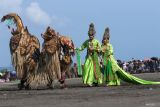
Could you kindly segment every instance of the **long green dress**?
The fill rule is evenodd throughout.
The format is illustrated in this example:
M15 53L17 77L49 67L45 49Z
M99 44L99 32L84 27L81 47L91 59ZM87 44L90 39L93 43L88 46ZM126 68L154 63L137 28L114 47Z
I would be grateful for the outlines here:
M102 84L103 80L102 82L102 74L100 70L100 67L98 59L98 50L100 50L101 46L98 40L94 39L92 41L88 40L85 41L82 45L80 49L77 50L81 51L85 49L86 48L87 48L87 52L86 59L84 64L83 71L82 75L83 83L91 86L94 83ZM92 51L89 50L92 48Z
M160 82L156 82L144 80L136 77L126 72L122 69L119 66L113 55L113 48L111 44L109 43L106 45L102 45L102 49L106 49L105 50L103 54L104 70L104 82L108 85L120 85L120 80L122 80L130 83L137 84L160 84Z

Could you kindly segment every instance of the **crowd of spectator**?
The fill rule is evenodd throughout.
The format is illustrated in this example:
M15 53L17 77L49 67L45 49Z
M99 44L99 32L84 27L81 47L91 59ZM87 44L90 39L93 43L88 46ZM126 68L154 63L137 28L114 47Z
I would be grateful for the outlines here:
M132 74L139 73L147 73L160 72L160 58L154 57L150 58L149 58L142 60L138 60L132 59L132 60L127 62L119 60L117 60L118 63L121 68L126 71Z
M160 72L160 58L154 57L150 58L149 58L142 60L138 60L132 59L131 61L127 61L117 60L117 62L121 68L127 72L131 73L132 74L143 73L147 73ZM0 72L0 82L6 82L14 80L18 79L16 77L16 72L14 71L7 71L7 70L4 72ZM66 72L66 78L78 78L82 76L80 75L78 75L77 64L75 63L71 66L70 71ZM101 62L100 64L102 64Z
M154 57L150 58L147 58L143 60L136 60L132 58L132 60L130 61L125 61L117 60L117 62L121 68L127 72L131 73L131 74L146 73L160 72L160 58ZM68 78L76 78L81 76L79 74L78 76L77 66L75 62L74 64L71 68L70 73L67 73L67 75L71 75L66 77ZM102 64L101 62L100 64Z
M15 80L17 80L16 72L14 71L10 71L6 70L2 72L0 72L0 82L7 82Z

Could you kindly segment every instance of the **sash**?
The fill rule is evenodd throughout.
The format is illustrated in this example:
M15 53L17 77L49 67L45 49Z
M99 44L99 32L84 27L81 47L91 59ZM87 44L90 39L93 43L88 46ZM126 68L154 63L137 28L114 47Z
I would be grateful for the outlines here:
M81 76L82 75L82 71L81 60L80 52L77 48L76 50L76 54L77 62L78 74L79 75Z

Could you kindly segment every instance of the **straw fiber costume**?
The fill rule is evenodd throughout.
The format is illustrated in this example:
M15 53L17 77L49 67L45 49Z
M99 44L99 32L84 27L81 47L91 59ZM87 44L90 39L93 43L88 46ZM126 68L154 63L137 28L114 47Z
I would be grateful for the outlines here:
M40 52L39 50L40 46L38 39L34 36L29 33L27 28L28 27L24 28L21 18L18 15L14 13L12 13L5 15L1 20L1 21L6 23L7 24L9 29L11 29L12 38L11 36L9 47L10 45L10 50L12 59L12 63L16 71L18 79L22 80L21 81L21 83L19 85L19 89L21 89L25 87L25 84L27 80L29 72L30 73L32 73L36 72L38 65L38 63ZM14 28L11 28L12 27Z
M74 44L72 40L71 39L71 38L64 36L59 36L60 44L61 48L59 49L61 49L60 52L60 59L61 73L61 77L60 84L61 82L61 87L63 88L67 87L65 86L65 82L66 74L69 74L70 77L70 68L73 61L72 60L72 55L73 57L75 53L74 50Z
M35 89L47 86L49 88L53 88L57 79L61 84L61 88L64 88L65 78L65 71L67 71L69 69L72 62L71 56L73 51L74 47L73 43L71 39L67 37L61 36L53 29L51 27L47 27L47 28L44 34L42 34L42 37L44 40L42 47L42 49L39 60L39 64L37 72L35 75L30 75L30 77L28 79L29 86L31 89ZM65 53L68 52L70 53Z
M42 37L44 40L41 53L40 56L39 64L37 72L35 75L30 75L29 80L28 78L29 85L32 89L36 89L40 87L44 87L47 86L49 88L53 88L54 84L53 83L57 81L55 80L60 80L61 78L60 62L59 60L60 46L60 42L56 32L52 29L49 27L48 26L44 34L42 34Z
M24 28L21 18L15 13L11 13L6 15L1 19L1 21L6 23L7 24L9 29L11 29L11 34L13 35L10 40L10 50L12 58L12 63L16 71L18 79L22 80L21 81L19 85L19 89L25 88L28 89L36 89L40 87L46 87L53 88L53 84L52 84L55 80L59 80L64 87L64 76L62 76L66 70L68 70L72 62L71 55L74 55L74 46L72 41L70 38L63 36L57 36L57 34L54 30L49 27L47 28L45 33L41 35L43 36L44 41L41 54L39 50L40 49L40 45L38 39L34 36L29 33L27 28L28 27ZM60 55L62 59L60 64ZM61 71L62 68L62 73Z

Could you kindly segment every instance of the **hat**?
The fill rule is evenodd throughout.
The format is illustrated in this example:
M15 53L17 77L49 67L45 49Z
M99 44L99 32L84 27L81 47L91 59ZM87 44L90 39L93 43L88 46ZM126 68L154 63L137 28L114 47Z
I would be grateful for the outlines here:
M106 39L106 37L109 41L110 36L109 29L108 26L105 30L103 37L103 39Z
M90 36L95 35L96 31L95 32L94 24L92 22L89 26L88 36L89 35Z

